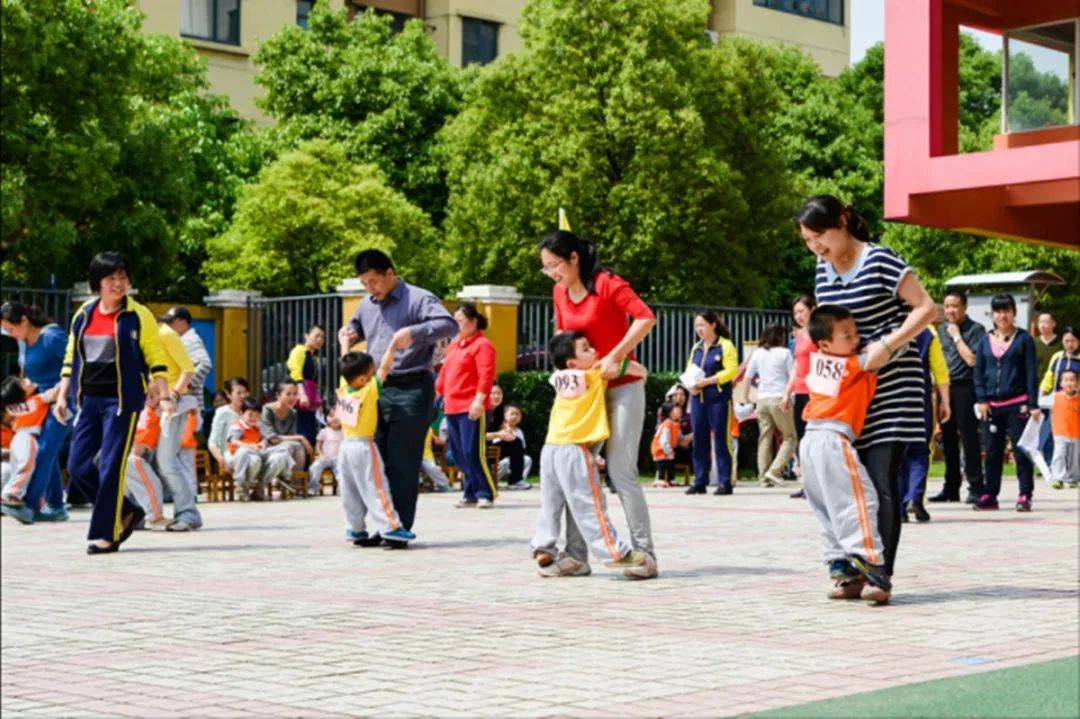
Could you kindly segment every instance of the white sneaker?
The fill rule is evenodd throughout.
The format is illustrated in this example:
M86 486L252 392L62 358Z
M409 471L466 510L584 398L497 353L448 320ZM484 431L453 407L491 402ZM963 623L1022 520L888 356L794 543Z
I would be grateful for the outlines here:
M493 502L491 499L481 498L477 501L476 505L478 509L488 509L493 507Z
M194 529L190 524L183 520L176 520L166 524L166 531L171 532L186 532L191 531Z
M645 558L644 563L638 566L626 567L622 573L626 577L636 579L649 579L658 577L658 569L656 561L650 554L642 552Z
M591 568L587 562L581 562L571 557L564 555L555 562L545 567L538 568L538 573L543 577L581 577L591 575Z
M148 530L165 530L171 524L171 520L165 517L155 520L146 519L145 524L145 528Z
M506 488L509 490L529 490L533 487L528 481L524 479L516 483L508 484Z

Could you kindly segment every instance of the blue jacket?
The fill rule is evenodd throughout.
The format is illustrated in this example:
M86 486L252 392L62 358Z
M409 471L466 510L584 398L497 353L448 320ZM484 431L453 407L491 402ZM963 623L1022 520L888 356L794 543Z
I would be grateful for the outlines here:
M975 350L976 359L973 376L977 402L1003 401L1027 394L1027 406L1033 409L1037 408L1038 386L1036 370L1037 365L1034 341L1028 332L1018 328L1014 340L1000 359L994 357L991 348L991 337L990 332L981 339Z
M144 406L146 389L149 378L167 377L166 355L158 331L156 319L149 309L130 298L125 298L116 318L116 357L119 386L119 412L128 409L139 411ZM81 382L83 359L82 335L100 298L95 298L83 304L76 312L72 320L61 377L73 377L70 387L69 406L78 411L82 394Z
M702 369L706 377L716 375L716 385L706 387L698 397L703 402L710 403L729 400L731 396L731 383L738 372L737 350L731 341L719 336L714 343L707 346L703 340L699 340L693 347L687 365L696 365Z

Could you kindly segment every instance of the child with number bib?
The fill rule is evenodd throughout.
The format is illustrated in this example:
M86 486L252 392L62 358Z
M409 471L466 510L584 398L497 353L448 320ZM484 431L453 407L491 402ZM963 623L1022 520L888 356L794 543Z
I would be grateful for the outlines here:
M376 376L373 358L364 352L350 352L342 356L339 366L341 379L336 412L341 421L344 438L339 449L337 467L346 521L346 539L359 546L377 546L383 539L404 543L415 539L415 535L403 527L394 506L382 459L374 439L378 421L378 403L382 381L388 374L395 353L387 351ZM377 532L369 536L366 530L365 516L370 517Z
M855 356L860 338L849 309L836 305L821 305L811 313L808 331L819 350L810 356L810 370L806 379L811 397L805 411L806 431L799 447L805 494L820 524L824 559L835 587L826 594L831 599L861 598L880 604L888 603L891 591L891 582L885 571L883 545L877 525L877 493L852 444L862 431L867 411L877 385L877 375L864 370L865 355Z
M606 566L624 571L625 576L634 576L633 570L639 570L651 560L645 553L631 550L618 536L607 514L604 493L598 479L594 449L610 436L605 397L607 384L599 369L592 369L597 361L597 353L582 332L562 332L552 338L549 345L551 360L557 371L550 377L556 393L540 465L541 506L532 548L541 576L565 576L556 563L556 546L561 530L561 519L564 508L568 509L587 544L594 554L607 560ZM646 377L644 366L624 359L620 376ZM590 572L586 563L578 574L583 576Z

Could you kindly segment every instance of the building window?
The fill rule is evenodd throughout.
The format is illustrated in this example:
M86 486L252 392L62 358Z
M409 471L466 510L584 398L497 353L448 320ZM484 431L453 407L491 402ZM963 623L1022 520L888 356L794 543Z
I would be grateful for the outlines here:
M844 0L754 0L754 5L799 15L840 25L844 25Z
M296 17L296 22L298 26L305 30L309 29L309 17L316 0L297 0Z
M389 15L391 18L391 29L393 33L400 33L404 28L407 21L415 17L405 13L388 11L377 7L373 10L380 15ZM359 12L365 12L372 7L362 4L355 4L353 7Z
M1003 93L1002 132L1014 132L1080 124L1080 89L1077 82L1077 59L1080 55L1080 19L1006 31L1003 38L1003 83L1007 91Z
M240 0L183 0L181 6L181 36L203 39L221 43L236 45L240 45Z
M491 62L498 56L498 36L500 24L472 18L462 18L462 65L479 64L483 65Z

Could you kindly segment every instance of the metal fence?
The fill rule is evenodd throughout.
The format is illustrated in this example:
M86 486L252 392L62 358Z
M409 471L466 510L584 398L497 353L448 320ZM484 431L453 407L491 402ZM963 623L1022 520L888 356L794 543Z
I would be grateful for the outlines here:
M321 353L318 371L318 382L325 401L330 402L336 388L339 352L336 332L342 325L342 298L334 293L278 298L248 298L248 378L263 396L272 396L277 383L288 376L287 359L292 348L303 341L304 335L314 322L326 327L326 342Z
M16 301L26 305L34 305L41 308L54 322L66 330L69 326L72 313L72 292L68 290L54 290L13 287L2 287L0 291L0 296L3 302ZM0 367L4 376L18 373L18 351L16 343L5 336Z
M635 351L639 359L650 371L680 372L685 368L690 349L697 338L693 329L693 319L696 313L706 309L714 310L722 317L732 332L734 342L741 356L744 342L756 340L767 325L773 323L790 324L790 313L785 310L772 310L658 303L650 305L657 317L657 326ZM554 311L551 297L524 297L519 309L518 369L548 369L548 361L545 349L554 331Z

